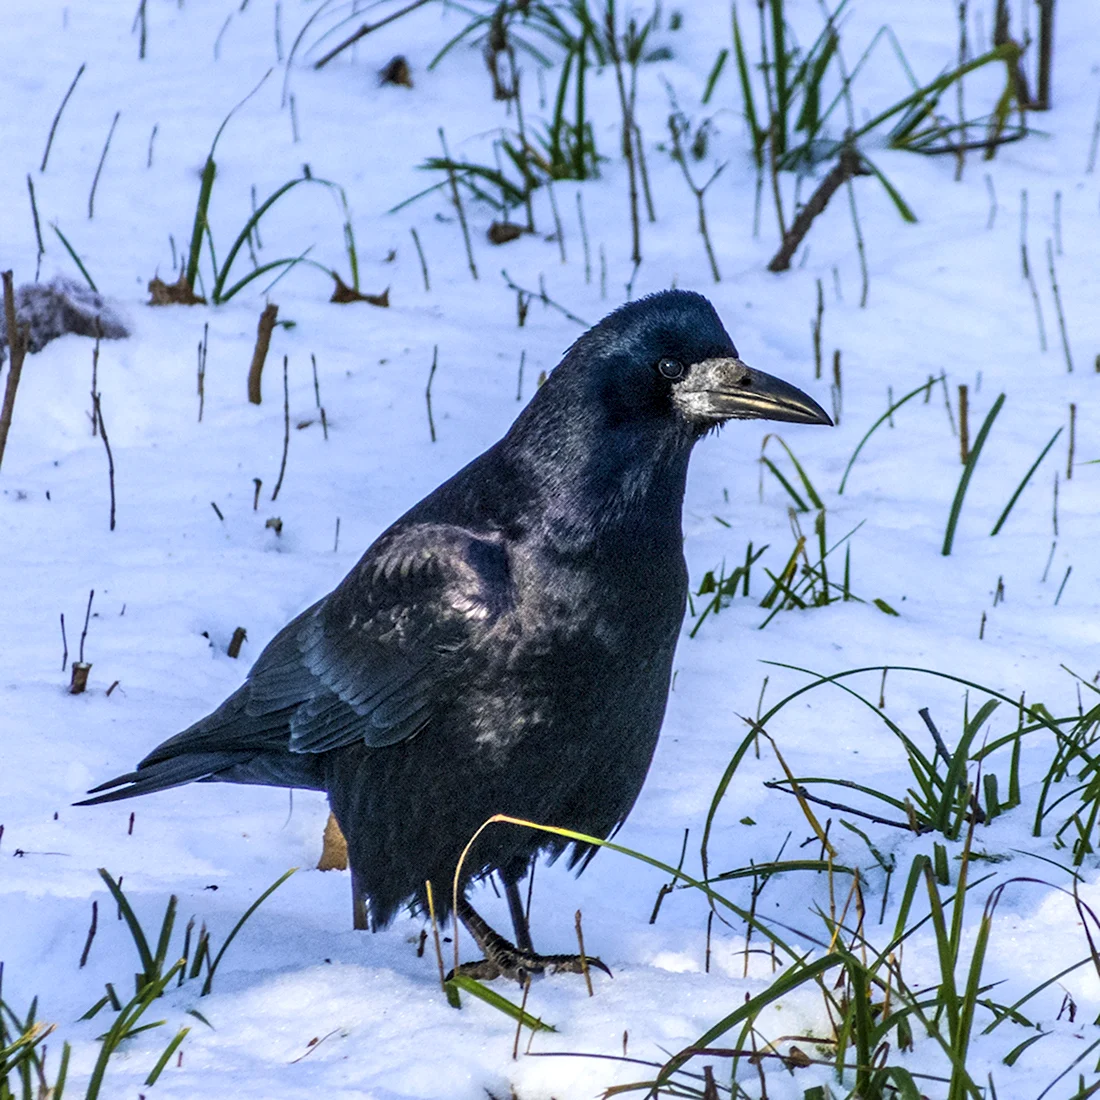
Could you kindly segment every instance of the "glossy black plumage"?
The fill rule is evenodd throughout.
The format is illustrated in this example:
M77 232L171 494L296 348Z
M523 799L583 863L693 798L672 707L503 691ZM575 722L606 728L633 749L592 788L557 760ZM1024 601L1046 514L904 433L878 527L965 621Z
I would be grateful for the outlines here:
M709 429L734 416L829 423L824 411L793 387L745 367L711 305L699 295L671 290L624 306L576 341L504 438L429 495L383 533L337 588L285 627L262 652L244 685L210 715L153 750L134 771L100 787L96 802L142 794L198 779L325 789L348 843L355 880L369 899L372 926L385 925L405 901L422 901L428 879L444 911L458 855L479 824L498 812L606 836L625 818L642 787L665 711L673 656L685 608L687 577L681 546L681 509L691 448ZM491 869L516 882L537 850L552 848L544 834L500 825L484 833L464 866L463 886Z

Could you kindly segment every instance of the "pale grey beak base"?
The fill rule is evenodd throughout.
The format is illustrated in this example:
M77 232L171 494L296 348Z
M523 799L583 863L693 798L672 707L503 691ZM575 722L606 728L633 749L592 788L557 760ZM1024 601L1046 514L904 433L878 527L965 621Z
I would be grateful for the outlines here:
M813 399L796 387L780 379L749 367L737 358L708 359L692 365L683 379L674 386L672 392L673 403L688 420L708 425L717 424L729 419L746 419L757 418L798 423L832 425L832 419Z

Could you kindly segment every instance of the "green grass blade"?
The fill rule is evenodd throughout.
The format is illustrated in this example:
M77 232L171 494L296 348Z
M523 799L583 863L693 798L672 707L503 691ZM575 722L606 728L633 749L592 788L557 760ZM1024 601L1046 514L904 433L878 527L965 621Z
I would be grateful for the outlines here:
M708 104L726 63L729 55L729 49L724 47L720 51L709 75L706 83L704 93L701 101L704 106Z
M1001 393L993 404L980 429L966 463L953 501L946 530L942 551L943 556L950 556L956 528L965 495L972 475L991 428L1005 401L1005 394Z
M139 955L146 980L153 981L156 977L154 958L143 930L128 900L118 885L105 868L99 868L98 872L114 898L130 931Z
M875 164L861 154L860 159L862 164L867 167L882 185L904 221L914 225L918 220L915 214L895 187Z
M203 234L208 228L208 209L216 173L216 165L211 152L203 168L188 255L188 262L185 273L187 283L193 290L197 278Z
M92 290L98 294L98 289L76 251L62 232L56 223L51 223L51 226Z
M261 204L247 221L235 240L220 269L216 269L216 277L211 296L213 302L218 305L233 295L223 296L223 290L233 263L240 250L247 242L253 230L266 212L279 198L300 184L315 183L331 188L335 186L329 181L310 176L302 176L286 183L280 187Z
M776 466L773 461L769 458L762 456L761 460L764 464L773 474L790 496L798 510L801 512L808 512L809 508L788 480Z
M543 1031L556 1032L556 1028L529 1013L500 994L465 974L456 974L445 983L452 988L463 990L493 1007L532 1031Z
M209 994L215 972L223 956L235 937L247 921L260 905L280 886L299 869L295 866L283 874L252 903L236 923L211 964L201 992L203 996Z
M991 536L995 536L1003 526L1015 504L1030 480L1048 453L1063 431L1061 426L1054 434L1025 475L1017 487L991 532Z
M190 1027L182 1027L169 1043L144 1082L146 1086L153 1086L173 1054L190 1031Z
M843 494L849 474L858 456L872 434L884 423L889 420L893 413L907 402L919 394L927 391L939 379L934 379L919 386L888 407L886 411L879 417L861 439L847 464L838 489L838 496Z
M751 131L753 142L753 154L757 169L762 171L764 164L763 150L766 131L760 127L755 106L747 57L745 51L735 3L732 7L732 24L735 54L743 100L743 113Z

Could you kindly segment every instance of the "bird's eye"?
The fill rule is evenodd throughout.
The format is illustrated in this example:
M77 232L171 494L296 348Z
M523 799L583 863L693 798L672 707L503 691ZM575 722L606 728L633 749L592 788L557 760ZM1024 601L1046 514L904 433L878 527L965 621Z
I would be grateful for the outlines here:
M684 366L680 361L666 357L659 360L657 364L657 368L660 374L666 379L673 380L680 378L684 373Z

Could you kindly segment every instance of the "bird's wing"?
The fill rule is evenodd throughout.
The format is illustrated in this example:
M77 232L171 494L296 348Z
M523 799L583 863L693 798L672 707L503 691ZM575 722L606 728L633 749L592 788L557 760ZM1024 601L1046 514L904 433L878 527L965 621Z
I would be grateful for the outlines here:
M288 749L298 753L319 753L358 741L373 747L393 744L416 734L457 691L455 681L476 650L476 642L511 605L508 557L502 539L443 524L424 524L395 529L382 537L334 592L298 618L263 653L250 674L245 712L255 718L292 708Z

